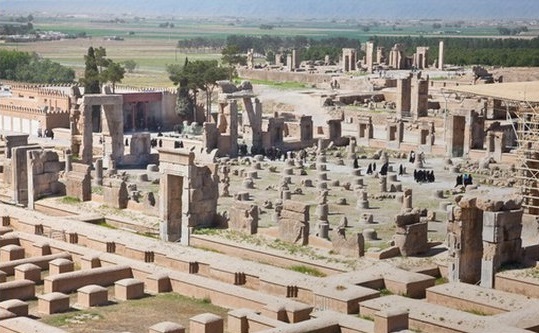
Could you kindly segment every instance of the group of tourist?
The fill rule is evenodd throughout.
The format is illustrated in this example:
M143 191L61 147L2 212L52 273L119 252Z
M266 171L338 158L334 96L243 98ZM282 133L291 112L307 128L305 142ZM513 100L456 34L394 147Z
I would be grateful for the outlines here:
M433 170L414 170L414 180L418 183L431 183L435 181L435 177L434 172Z
M473 178L471 174L464 173L466 174L459 174L456 178L456 183L455 187L462 186L472 185L473 183Z

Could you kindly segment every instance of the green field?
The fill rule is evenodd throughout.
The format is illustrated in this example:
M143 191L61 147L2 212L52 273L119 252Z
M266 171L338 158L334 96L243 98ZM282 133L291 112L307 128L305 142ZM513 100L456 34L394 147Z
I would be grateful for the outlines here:
M265 35L288 37L300 35L315 39L338 37L357 39L362 42L375 35L382 36L411 36L440 37L439 31L433 28L432 22L417 22L395 25L370 22L360 24L356 22L320 21L282 22L271 23L275 27L270 30L260 30L260 22L256 20L242 20L233 18L223 19L185 19L179 20L123 18L124 23L116 23L102 20L98 22L83 18L50 18L38 17L34 23L34 28L44 31L58 31L73 34L85 33L88 38L71 39L58 41L27 43L12 43L0 44L0 47L38 53L41 56L71 67L80 74L84 67L84 56L90 46L97 47L102 46L107 49L107 56L117 62L128 60L135 60L139 66L134 74L127 75L123 82L124 84L141 86L172 86L165 72L166 65L176 63L182 64L187 56L190 60L203 59L220 59L221 55L218 50L212 50L188 54L177 48L178 41L199 37L224 39L230 35L260 36ZM497 36L496 26L476 26L472 27L462 26L456 36ZM122 41L104 40L106 36L118 36L125 39ZM173 23L174 27L163 28L158 26L166 22ZM457 29L444 27L438 30Z

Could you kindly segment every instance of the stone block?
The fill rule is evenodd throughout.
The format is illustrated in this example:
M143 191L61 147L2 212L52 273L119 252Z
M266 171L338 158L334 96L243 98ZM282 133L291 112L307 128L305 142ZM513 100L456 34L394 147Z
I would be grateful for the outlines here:
M395 224L399 227L403 227L408 225L415 224L420 222L420 216L418 213L408 212L406 213L402 213L395 216Z
M283 203L283 210L287 210L303 214L309 214L309 204L308 204L301 202L289 200Z
M407 309L390 309L388 310L383 310L375 313L374 324L374 333L386 333L402 331L407 330L408 328L409 315Z
M496 212L488 211L483 211L483 228L482 237L484 241L495 243L518 239L521 237L522 225L522 216L523 212L521 208L520 210L508 211L500 211Z
M0 272L0 283L6 282L7 274L5 272L1 271Z
M18 245L12 244L8 245L7 245L0 248L0 262L12 261L14 260L23 259L25 256L25 252L24 248Z
M287 321L287 314L286 307L281 303L269 303L260 310L260 315L269 318L285 322Z
M67 312L70 308L70 302L69 295L64 294L59 292L55 292L51 293L45 294L38 296L38 312L48 315L56 313Z
M167 322L161 322L150 327L148 332L151 333L183 333L185 332L185 328L181 325L177 323L171 322L165 321Z
M34 244L33 245L33 255L36 256L43 256L52 254L51 249L49 243L43 243L39 242Z
M190 318L190 333L224 333L224 323L221 317L214 314L208 313L204 313L206 314L201 314L194 317Z
M0 302L0 309L3 309L9 311L13 313L17 316L28 316L28 310L29 304L21 300L17 299L10 299L12 300L8 300Z
M85 308L96 306L105 305L108 303L108 293L107 288L97 285L90 285L77 289L77 304Z
M80 262L82 271L83 270L95 268L101 267L101 262L98 255L86 255L82 257L81 256Z
M29 280L38 283L41 281L41 268L35 264L27 263L28 264L24 264L17 266L14 268L15 272L15 280Z
M123 279L115 282L114 291L114 295L117 300L126 300L142 298L144 295L144 284L142 281L132 278L126 278L128 279Z
M0 284L0 301L12 299L28 300L35 298L35 282L28 280L19 280L17 281L11 281Z
M281 212L281 216L282 218L295 220L302 221L308 221L309 219L309 212L307 211L303 213L299 213L289 210L282 210Z
M398 229L397 232L393 237L395 244L399 249L402 256L410 256L426 252L428 249L428 222L423 222L405 226L406 232L400 234Z
M227 331L231 333L249 333L249 323L248 316L254 312L251 310L245 309L241 308L243 309L239 309L233 310L228 312L227 321Z
M49 262L49 275L54 275L63 273L68 272L72 272L74 269L74 263L70 260L63 258L58 258L60 259L56 259Z
M314 293L314 307L321 310L331 310L347 314L355 314L359 313L359 303L380 296L380 292L379 291L364 287L352 285L332 285L334 286L319 287Z
M153 294L168 292L170 292L172 289L171 283L168 274L162 273L156 273L146 277L145 283L147 292Z

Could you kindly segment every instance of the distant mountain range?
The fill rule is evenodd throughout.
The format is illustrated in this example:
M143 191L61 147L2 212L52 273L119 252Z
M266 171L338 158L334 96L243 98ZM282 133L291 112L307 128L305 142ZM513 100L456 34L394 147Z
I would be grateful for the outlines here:
M0 0L0 12L23 14L45 12L51 15L62 14L82 14L97 15L102 14L152 16L183 17L187 16L208 17L229 16L268 19L282 18L309 19L391 19L427 19L466 20L539 19L539 0L156 0L152 1L142 0L31 0Z

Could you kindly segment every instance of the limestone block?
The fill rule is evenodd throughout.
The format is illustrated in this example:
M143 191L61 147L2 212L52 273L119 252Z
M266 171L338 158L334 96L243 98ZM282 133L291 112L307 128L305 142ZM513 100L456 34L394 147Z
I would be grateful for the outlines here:
M0 283L5 282L6 282L7 274L5 272L1 271L0 272Z
M47 243L38 242L33 244L33 255L35 256L39 256L50 255L51 253L50 245Z
M359 233L353 233L350 235L346 235L344 231L340 232L338 230L331 233L331 237L332 247L333 251L340 254L357 258L364 256L365 241L363 234Z
M402 213L395 216L395 224L400 228L405 227L405 226L417 223L420 221L420 216L418 213L408 212L404 212L406 213Z
M281 213L281 217L287 219L297 220L301 221L305 221L309 219L309 215L308 211L303 213L300 213L289 210L282 210Z
M162 273L156 273L146 277L145 283L147 292L154 294L166 292L170 292L172 289L171 283L168 274Z
M194 317L190 318L190 333L224 333L224 324L223 319L219 316L209 313L204 313L206 314L201 314Z
M521 237L522 227L522 216L523 212L520 208L519 210L509 211L501 211L497 212L487 211L483 212L483 226L482 237L484 241L495 243L518 239Z
M11 299L29 300L35 298L35 282L28 280L14 280L16 281L11 281L0 284L0 301Z
M241 308L243 309L239 309L233 310L228 312L227 321L227 331L231 333L244 333L249 331L249 325L248 316L254 312L251 310L245 309ZM264 313L265 306L262 310Z
M259 210L258 206L251 202L235 201L233 205L229 208L229 217L228 227L231 229L246 232L250 234L255 234L257 233L259 218Z
M365 213L360 216L359 224L372 224L374 223L374 219L373 214Z
M348 314L355 314L359 313L359 303L371 299L376 298L380 296L380 292L366 287L351 285L344 285L336 285L324 286L314 290L314 304L315 308L323 310L331 310Z
M363 230L362 234L365 240L376 240L378 239L377 234L377 232L373 229L368 228Z
M302 202L294 201L290 200L283 203L283 210L287 210L303 214L309 214L309 204L306 204Z
M423 222L405 226L406 232L401 234L398 229L396 234L393 236L393 240L403 256L409 256L418 254L426 252L428 249L428 222Z
M387 333L407 330L408 328L409 315L407 309L391 309L387 310L383 310L375 313L374 324L374 333Z
M125 301L126 300L142 298L144 295L144 284L142 281L132 278L125 279L119 280L115 282L114 293L116 299Z
M15 280L29 280L34 282L37 283L41 281L41 268L35 264L27 263L28 264L24 264L17 266L14 268L15 272Z
M260 311L260 315L269 318L285 322L287 321L287 314L286 307L281 303L275 302L265 305Z
M17 299L10 299L12 300L8 300L0 302L0 309L3 309L9 311L13 313L17 316L28 316L28 308L29 304L21 300Z
M101 267L101 262L99 258L99 255L86 255L80 258L81 265L82 270L95 268L100 267Z
M169 322L167 321L165 322L161 322L150 327L148 332L151 333L183 333L185 332L185 328L181 325L173 322Z
M308 221L301 221L289 219L279 218L279 235L280 239L287 242L296 243L303 245L308 245L309 229L310 229Z
M12 244L8 245L7 245L0 248L0 262L12 261L14 260L23 259L25 256L25 252L24 248L18 245Z
M56 313L67 312L70 308L70 302L69 295L64 294L59 292L47 293L49 294L38 295L38 312L48 315Z
M72 272L74 269L74 263L70 260L63 258L59 258L49 262L49 275L53 275L60 274L66 272Z
M84 308L90 307L104 305L108 303L108 292L106 288L98 285L87 285L77 290L77 304Z
M476 207L484 211L495 212L499 211L502 209L503 205L503 200L498 200L488 197L481 196L477 198L476 203Z

